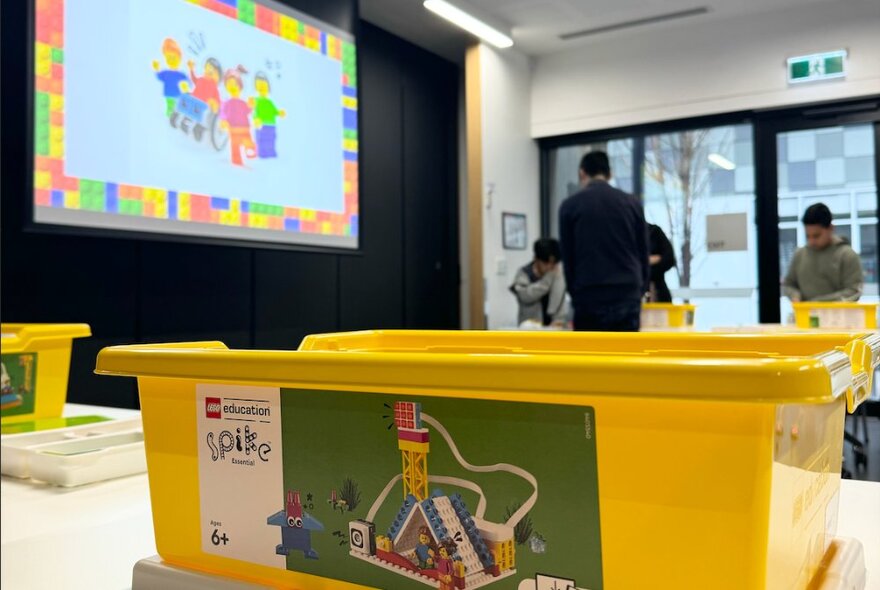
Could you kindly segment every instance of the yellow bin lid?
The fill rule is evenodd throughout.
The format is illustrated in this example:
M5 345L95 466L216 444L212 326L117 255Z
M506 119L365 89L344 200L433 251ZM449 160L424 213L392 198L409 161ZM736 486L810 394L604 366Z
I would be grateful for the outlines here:
M680 304L664 302L647 302L642 304L643 309L673 310L690 311L696 311L696 304Z
M272 384L315 389L346 388L355 391L413 392L440 395L458 395L463 391L481 391L505 397L538 392L561 394L777 403L827 403L851 392L855 384L851 360L844 347L855 338L880 351L880 337L855 333L778 334L768 335L677 334L665 333L637 334L393 331L378 331L309 336L297 351L229 350L221 342L119 346L106 348L98 354L96 373L231 383Z
M802 302L793 302L792 305L795 309L821 308L834 309L862 309L868 311L877 309L880 304L876 303L858 302L842 302L840 301L834 302L812 301Z
M91 336L90 326L86 324L56 324L4 323L0 326L0 344L4 353L15 353L28 351L34 348L43 346L54 341Z

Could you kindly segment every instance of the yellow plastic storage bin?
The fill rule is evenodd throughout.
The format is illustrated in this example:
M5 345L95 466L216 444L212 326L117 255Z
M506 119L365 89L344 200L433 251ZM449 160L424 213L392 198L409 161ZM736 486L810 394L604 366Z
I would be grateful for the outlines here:
M87 324L1 324L2 338L0 342L2 361L2 393L0 397L0 420L5 424L43 418L60 417L66 398L70 359L73 339L92 335Z
M839 302L798 302L793 304L796 326L800 328L813 328L845 330L858 330L862 329L873 330L877 329L877 320L878 304L874 303Z
M875 346L863 346L867 341L864 337L870 333L863 331L845 331L841 330L801 328L793 325L771 324L756 324L743 326L713 328L712 333L725 333L730 336L738 334L744 335L748 334L755 335L787 334L796 337L795 342L821 342L823 337L830 336L832 342L838 342L842 339L853 338L845 348L851 358L854 373L864 373L869 381L865 388L856 390L856 398L849 401L848 408L850 412L870 396L877 369L880 365L880 350ZM818 337L818 341L809 340Z
M794 335L506 333L480 332L369 332L308 337L297 351L229 350L220 342L110 347L98 354L97 373L138 377L158 552L167 563L280 588L313 589L458 587L509 590L558 586L589 589L806 588L835 533L845 409L862 398L880 346L878 335L815 333Z
M696 306L691 304L655 303L646 303L642 305L641 320L641 325L642 329L662 329L671 328L684 330L693 328Z

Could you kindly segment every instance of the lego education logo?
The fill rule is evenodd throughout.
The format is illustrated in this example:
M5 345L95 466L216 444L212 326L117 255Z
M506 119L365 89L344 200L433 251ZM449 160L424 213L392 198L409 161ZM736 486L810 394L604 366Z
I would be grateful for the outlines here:
M205 415L207 419L222 420L220 428L207 433L206 442L213 463L223 462L252 467L268 461L272 449L269 441L261 440L259 434L260 424L271 424L272 412L271 402L264 399L231 398L226 397L205 397Z
M205 414L207 419L222 419L252 422L271 423L272 409L269 402L264 400L233 398L205 397Z
M205 398L206 410L206 418L211 419L218 419L222 418L222 407L221 398L211 397Z

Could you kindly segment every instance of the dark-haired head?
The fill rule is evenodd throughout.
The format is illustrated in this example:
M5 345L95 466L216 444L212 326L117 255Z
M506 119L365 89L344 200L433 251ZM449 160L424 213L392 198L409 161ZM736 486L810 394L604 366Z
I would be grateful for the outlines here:
M533 247L534 255L533 268L538 276L543 276L548 272L552 271L561 260L561 249L558 241L551 238L543 238L536 241Z
M561 249L559 243L556 239L548 238L543 238L535 241L533 248L535 259L545 262L555 263L560 261L561 257Z
M808 246L812 249L817 250L821 250L829 246L832 242L833 234L832 214L829 208L823 203L816 203L807 208L802 218Z
M608 155L602 151L593 151L584 155L581 160L579 168L579 175L582 180L602 179L607 180L611 178L611 170Z

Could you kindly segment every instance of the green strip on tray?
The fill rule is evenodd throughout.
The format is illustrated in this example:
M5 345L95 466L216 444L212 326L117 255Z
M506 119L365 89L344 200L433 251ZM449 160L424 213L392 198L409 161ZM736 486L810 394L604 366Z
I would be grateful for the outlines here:
M17 434L51 430L94 423L109 421L111 418L95 415L84 416L47 418L30 421L0 425L0 434L4 435Z

